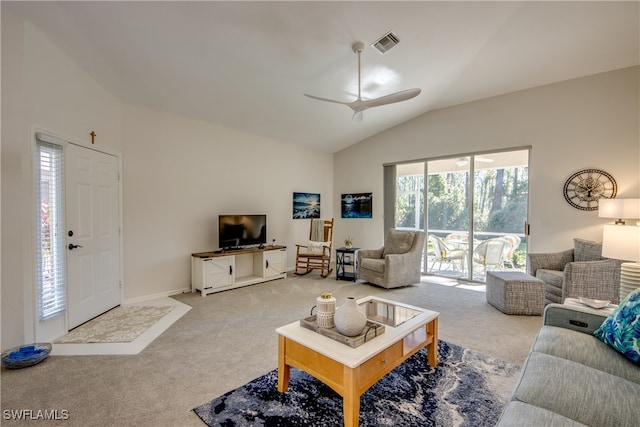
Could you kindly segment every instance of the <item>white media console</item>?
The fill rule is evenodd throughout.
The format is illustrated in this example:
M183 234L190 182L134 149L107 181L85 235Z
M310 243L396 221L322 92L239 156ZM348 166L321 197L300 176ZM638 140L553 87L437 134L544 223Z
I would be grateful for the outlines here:
M287 277L286 270L286 246L267 246L263 248L245 248L237 250L196 253L192 254L191 288L193 292L200 291L203 297L208 294L268 281Z

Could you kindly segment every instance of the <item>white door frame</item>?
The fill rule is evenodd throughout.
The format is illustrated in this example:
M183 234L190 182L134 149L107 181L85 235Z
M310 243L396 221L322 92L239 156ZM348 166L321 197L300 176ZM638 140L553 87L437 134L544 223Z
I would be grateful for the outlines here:
M123 220L123 187L122 156L120 152L98 145L87 143L57 134L47 129L34 127L30 133L31 145L31 159L34 157L36 134L40 134L40 139L49 142L63 146L66 152L67 145L71 144L113 156L117 159L117 165L119 178L118 183L118 199L119 207L118 211L119 243L119 260L120 270L119 274L120 288L120 302L124 301L124 270L123 239L124 235ZM64 310L64 315L58 316L46 321L40 321L36 310L38 294L35 278L37 266L35 262L35 241L32 237L30 244L32 248L32 257L34 277L29 298L25 298L25 314L31 313L29 317L33 320L33 332L25 334L27 336L34 335L34 341L52 341L68 333L68 311ZM31 212L35 204L34 184L35 175L33 170L31 176ZM33 219L28 222L33 228ZM30 329L29 325L25 324L25 329Z

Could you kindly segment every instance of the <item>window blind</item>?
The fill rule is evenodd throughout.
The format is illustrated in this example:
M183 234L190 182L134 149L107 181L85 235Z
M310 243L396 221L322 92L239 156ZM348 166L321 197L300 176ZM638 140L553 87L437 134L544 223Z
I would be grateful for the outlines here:
M36 204L35 208L36 214L35 224L36 232L38 311L41 321L50 318L66 310L66 273L64 223L64 151L61 145L45 142L38 133L36 144L35 162Z

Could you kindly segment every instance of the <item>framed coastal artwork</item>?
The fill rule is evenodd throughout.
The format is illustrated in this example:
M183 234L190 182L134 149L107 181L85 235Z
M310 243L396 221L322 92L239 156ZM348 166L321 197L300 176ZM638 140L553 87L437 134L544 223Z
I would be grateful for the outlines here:
M347 193L341 195L341 218L372 218L372 193Z
M320 193L293 192L293 219L297 219L320 218Z

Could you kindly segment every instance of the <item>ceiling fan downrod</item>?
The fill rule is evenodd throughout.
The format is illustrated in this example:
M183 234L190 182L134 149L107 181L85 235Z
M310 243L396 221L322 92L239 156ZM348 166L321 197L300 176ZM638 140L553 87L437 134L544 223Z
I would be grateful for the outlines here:
M358 91L357 100L361 100L361 54L364 49L364 44L361 42L356 42L352 45L352 49L356 54L357 52L358 60Z

